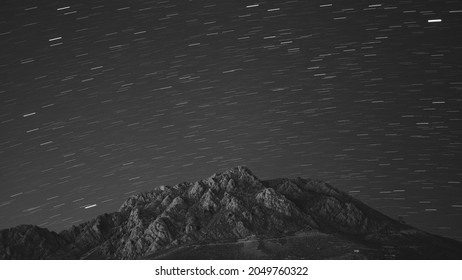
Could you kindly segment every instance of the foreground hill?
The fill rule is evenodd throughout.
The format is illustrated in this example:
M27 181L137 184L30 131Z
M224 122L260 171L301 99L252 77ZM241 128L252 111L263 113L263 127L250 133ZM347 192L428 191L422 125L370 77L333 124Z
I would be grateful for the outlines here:
M160 186L149 192L141 193L127 199L117 212L98 216L94 219L58 233L32 225L24 225L0 231L0 259L288 259L462 259L462 243L427 233L392 219L322 181L298 178L261 181L246 167L237 167L194 183L183 183L173 186Z

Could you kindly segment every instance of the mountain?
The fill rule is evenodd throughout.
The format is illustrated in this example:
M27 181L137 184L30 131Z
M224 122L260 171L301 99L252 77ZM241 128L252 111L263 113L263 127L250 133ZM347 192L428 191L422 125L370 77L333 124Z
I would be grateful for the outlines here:
M422 231L393 219L371 208L360 201L322 181L302 178L288 179L260 180L248 168L240 166L194 183L185 182L174 186L160 186L151 191L138 194L127 199L117 212L98 216L94 219L58 233L32 225L23 225L0 231L0 259L462 259L462 243Z

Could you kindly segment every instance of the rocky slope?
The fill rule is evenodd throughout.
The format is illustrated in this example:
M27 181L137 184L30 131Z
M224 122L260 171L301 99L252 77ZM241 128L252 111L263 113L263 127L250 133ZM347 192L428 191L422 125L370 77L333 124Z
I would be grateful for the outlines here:
M392 219L322 181L298 178L261 181L246 167L237 167L194 183L185 182L174 186L161 186L149 192L141 193L127 199L116 213L101 215L92 220L58 233L34 226L24 225L0 231L0 259L210 259L282 259L286 258L335 259L462 259L462 243L426 233Z

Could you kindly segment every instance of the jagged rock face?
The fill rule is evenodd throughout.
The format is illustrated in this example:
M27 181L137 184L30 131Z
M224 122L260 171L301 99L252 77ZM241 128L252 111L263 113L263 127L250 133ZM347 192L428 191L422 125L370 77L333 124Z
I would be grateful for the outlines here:
M295 179L283 179L268 181L267 184L292 201L304 212L312 215L318 223L320 229L351 234L368 234L386 231L396 231L407 227L372 209L345 193L338 190L326 183L318 180L307 180L300 178Z
M293 203L282 195L267 187L245 167L238 167L221 174L215 174L208 178L193 184L183 183L173 187L165 186L160 187L148 193L140 194L127 200L120 208L120 212L128 217L125 229L127 233L121 243L121 249L117 251L117 257L122 258L132 258L152 254L185 243L236 239L248 237L252 235L277 235L283 233L292 232L315 225L311 217L299 211Z
M243 239L260 240L284 240L296 248L306 247L305 241L300 244L291 235L299 236L301 232L307 232L317 240L329 240L346 244L355 244L346 239L351 238L379 244L391 242L389 237L393 235L393 242L409 243L413 235L408 234L411 227L402 224L370 208L359 201L321 181L297 178L260 181L247 167L237 167L194 183L183 183L173 186L160 186L149 192L141 193L127 199L120 208L118 212L102 215L88 222L73 227L58 234L47 230L32 226L23 226L0 231L0 259L60 259L64 258L105 259L137 259L149 256L157 256L175 248L180 252L192 244L216 244L226 242L236 242ZM281 257L273 251L290 253L272 242L260 244L271 244L272 257ZM427 242L431 236L419 231L419 244ZM337 237L331 237L330 233L347 236L339 241ZM406 238L400 233L407 230ZM255 249L267 245L255 245ZM323 258L329 254L317 254ZM342 251L342 256L351 254ZM326 232L322 236L315 233ZM311 257L316 253L305 254ZM264 256L260 253L251 256ZM370 256L376 258L379 253ZM296 254L303 257L303 252ZM305 236L300 240L307 240Z
M36 226L23 225L10 229L2 230L0 233L0 259L46 259L52 257L64 257L63 253L59 251L62 246L66 244L66 241L57 234Z

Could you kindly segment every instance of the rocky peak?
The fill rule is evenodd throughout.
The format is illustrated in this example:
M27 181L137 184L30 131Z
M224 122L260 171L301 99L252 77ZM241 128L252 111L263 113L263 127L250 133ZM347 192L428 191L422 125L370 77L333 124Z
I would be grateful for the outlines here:
M244 166L236 166L222 173L223 174L231 176L246 177L251 177L256 178L256 177L253 173L248 167Z
M264 187L263 183L256 177L250 169L244 166L238 166L221 173L214 174L210 177L201 181L203 184L207 185L214 190L220 193L223 191L234 192L256 192L260 190Z

